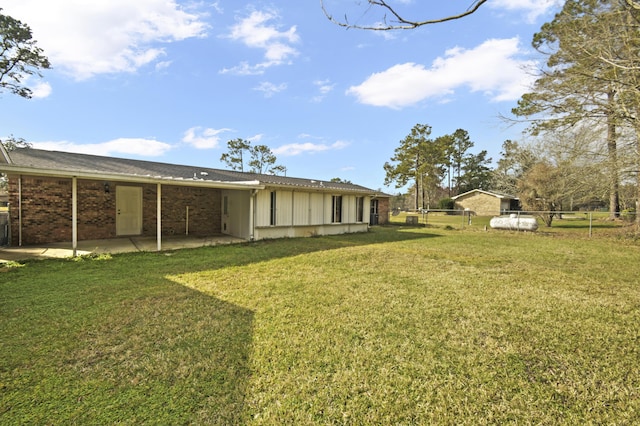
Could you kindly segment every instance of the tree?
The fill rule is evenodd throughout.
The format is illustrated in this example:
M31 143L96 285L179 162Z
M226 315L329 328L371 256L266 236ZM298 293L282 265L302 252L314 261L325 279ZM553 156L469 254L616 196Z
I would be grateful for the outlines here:
M277 165L272 167L271 166L270 173L274 175L279 175L286 176L287 170L287 169L285 166L281 165Z
M533 135L548 131L556 131L573 127L580 123L589 122L591 126L607 126L607 135L603 142L608 146L609 158L608 162L610 194L610 214L613 219L619 214L618 189L620 179L617 160L617 129L620 124L620 110L624 103L626 89L620 71L609 61L602 59L606 56L618 58L625 54L625 46L633 36L627 30L621 30L620 4L614 0L568 0L552 22L544 24L539 32L534 35L533 47L548 56L547 68L536 81L532 91L524 95L513 110L514 115L535 117L529 130ZM607 35L614 34L614 38Z
M462 167L463 172L460 176L456 178L456 185L458 193L462 193L470 191L474 189L487 189L491 186L492 176L492 171L489 166L491 162L491 158L487 158L488 151L484 150L477 154L468 154L463 158Z
M244 172L244 152L250 150L251 146L250 142L239 138L235 139L227 142L227 146L228 152L221 155L220 160L221 161L227 164L227 166L234 170Z
M373 10L382 14L376 15L372 18L372 24L351 24L346 13L343 20L337 19L326 9L324 0L320 0L322 10L327 18L333 23L341 27L350 28L381 31L403 29L412 29L427 25L441 23L462 18L470 15L476 12L488 0L472 0L466 9L461 8L443 16L435 16L430 18L420 19L406 18L400 13L396 7L392 6L385 0L367 0L368 6L364 5L366 10L360 14L365 14ZM391 18L387 21L387 14L391 14Z
M253 173L263 174L267 173L270 174L276 174L276 171L284 170L284 166L279 166L275 164L277 159L268 146L264 145L257 145L250 148L249 150L251 157L249 164Z
M25 98L31 98L33 91L24 85L24 81L30 76L35 74L41 76L39 69L50 69L50 64L40 48L36 46L36 41L32 39L32 34L29 26L7 15L2 14L0 9L0 91L6 90Z
M276 175L281 174L286 175L286 167L280 165L276 165L276 158L268 146L264 145L251 146L251 142L238 138L227 142L228 153L221 154L220 161L224 162L233 170L244 172L245 152L249 153L249 159L248 163L249 171L253 173L263 174L267 173Z
M27 148L27 149L32 147L31 143L27 142L22 138L15 138L12 134L5 140L0 142L4 147L8 151L12 151L19 148ZM4 173L0 175L0 190L6 190L8 185L7 177Z
M390 162L384 163L385 177L385 185L395 182L397 188L403 187L411 181L415 182L415 209L428 207L431 197L440 184L446 171L447 159L447 148L442 138L434 140L429 138L431 131L431 127L423 124L416 124L412 129L410 134L402 140Z
M16 138L11 134L6 140L0 141L4 146L7 151L12 151L18 148L31 148L32 144L26 141L22 138Z
M335 178L330 179L330 182L341 183L350 184L353 183L349 180L344 179L337 177L333 177Z
M451 142L452 142L450 154L451 167L452 167L455 174L455 190L456 194L460 193L460 178L467 151L475 145L470 139L468 132L462 129L457 129L451 136Z
M448 169L447 173L448 181L448 197L477 188L489 188L491 180L491 175L489 165L492 159L487 157L487 152L483 151L478 154L472 154L468 152L474 145L467 131L463 129L457 129L454 133L438 137L436 141L441 144L446 153L447 158L446 165Z
M491 185L491 189L511 195L516 195L518 190L518 185L528 170L539 160L539 156L535 153L531 147L520 145L517 141L507 140L502 145L501 157L497 162L497 167L492 171Z
M424 26L442 23L463 18L475 13L488 0L476 0L470 1L469 6L465 9L459 9L449 14L427 18L406 18L404 14L400 13L396 7L389 5L387 0L367 0L366 4L359 2L354 2L365 10L358 13L359 18L371 11L380 12L372 17L369 24L358 24L350 23L346 12L343 19L334 18L332 14L326 9L324 0L320 0L321 7L327 19L338 26L348 28L378 31L384 31L404 29L413 29ZM634 0L619 0L620 7L640 21L640 1ZM391 18L387 20L387 14L390 14ZM440 6L445 2L439 2Z
M558 210L560 196L556 188L558 169L546 162L539 162L532 166L518 183L518 195L525 210L533 212L542 219L547 227L551 226L554 215L554 211Z

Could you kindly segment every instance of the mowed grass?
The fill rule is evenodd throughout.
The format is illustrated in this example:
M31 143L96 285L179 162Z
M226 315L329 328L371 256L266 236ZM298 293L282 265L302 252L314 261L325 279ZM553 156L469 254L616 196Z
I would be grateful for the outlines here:
M33 261L4 268L0 275L0 424L450 424L637 424L640 420L640 245L624 237L589 238L570 234L453 230L437 227L388 227L357 235L279 240L160 253L139 253L72 260Z

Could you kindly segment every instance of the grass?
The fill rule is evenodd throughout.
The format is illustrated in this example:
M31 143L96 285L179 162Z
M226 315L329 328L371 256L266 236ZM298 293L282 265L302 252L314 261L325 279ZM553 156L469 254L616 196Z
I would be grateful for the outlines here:
M582 232L524 233L453 229L432 225L418 228L390 227L355 235L267 241L239 245L183 250L171 253L139 253L68 260L34 261L6 266L0 274L0 423L7 424L408 424L637 424L640 420L640 245L619 235L587 239Z
M620 229L632 224L630 219L613 221L608 219L608 213L596 212L589 213L577 212L573 214L564 214L562 218L554 218L551 227L546 227L540 218L537 219L539 227L538 233L552 233L565 235L569 233L576 235L589 236L590 230L592 235L603 235L618 234ZM490 221L493 216L472 216L470 223L468 216L446 214L442 212L431 212L424 214L401 212L398 216L390 216L390 223L397 225L405 225L407 215L417 216L419 225L433 227L446 227L454 229L477 230L490 229Z

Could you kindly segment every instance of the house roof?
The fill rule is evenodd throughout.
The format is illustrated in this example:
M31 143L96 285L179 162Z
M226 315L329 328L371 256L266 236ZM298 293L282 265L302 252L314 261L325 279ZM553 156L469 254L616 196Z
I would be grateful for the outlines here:
M167 183L183 185L228 188L261 189L267 186L276 187L304 188L322 191L332 191L362 193L368 194L377 192L359 185L310 179L242 172L195 166L183 165L110 157L28 148L17 148L8 152L0 144L0 171L7 173L29 174L47 176L71 177L75 176L80 178L158 183Z
M475 193L480 193L495 197L501 199L517 199L517 197L497 192L493 191L487 191L480 189L475 189L452 197L453 200L471 195Z

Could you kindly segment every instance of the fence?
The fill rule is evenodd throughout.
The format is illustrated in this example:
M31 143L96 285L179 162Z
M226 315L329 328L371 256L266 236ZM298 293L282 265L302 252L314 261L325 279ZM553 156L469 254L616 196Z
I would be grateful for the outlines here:
M591 237L595 232L610 230L633 224L636 219L636 212L623 212L617 215L616 220L611 220L609 212L593 211L502 211L502 215L514 215L518 218L536 218L538 225L538 232L555 232L566 231L576 233L583 232ZM403 211L395 210L390 213L389 222L396 225L427 226L433 226L446 227L454 229L476 229L487 230L491 229L490 222L494 216L479 216L469 210L421 209L423 210ZM544 214L552 217L551 226L547 227L541 218Z

